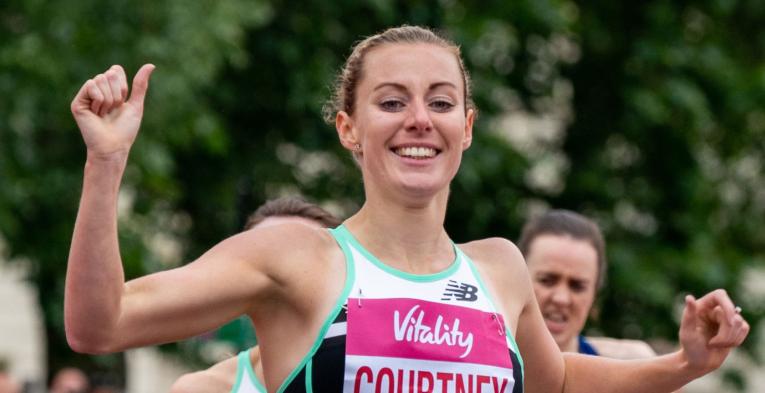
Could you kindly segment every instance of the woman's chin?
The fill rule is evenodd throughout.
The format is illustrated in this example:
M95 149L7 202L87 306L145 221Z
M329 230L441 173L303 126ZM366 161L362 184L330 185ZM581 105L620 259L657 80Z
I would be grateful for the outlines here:
M444 189L448 189L448 184L444 185L444 183L432 181L432 179L407 179L401 182L401 188L405 194L420 198L432 197L443 191Z
M445 189L447 189L452 178L444 173L422 172L411 172L407 173L400 173L398 176L398 182L403 190L420 194L436 194Z

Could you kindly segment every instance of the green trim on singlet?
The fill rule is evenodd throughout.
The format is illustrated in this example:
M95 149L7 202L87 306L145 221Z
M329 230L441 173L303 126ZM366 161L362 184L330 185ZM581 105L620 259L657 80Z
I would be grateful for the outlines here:
M250 353L251 349L248 350L240 352L237 356L237 368L236 381L230 393L237 393L239 390L243 379L244 373L247 373L258 391L264 393L268 391L255 375L254 367L250 360Z
M355 281L355 271L351 252L346 242L342 241L343 237L338 231L339 227L334 229L329 229L329 231L340 247L345 257L346 267L346 282L340 296L337 301L335 306L328 316L320 330L316 339L313 345L301 361L293 370L278 388L277 393L282 393L289 385L299 373L310 361L320 346L328 329L341 311L346 302L354 281Z
M405 272L392 267L382 262L361 245L357 240L343 224L336 228L336 230L342 239L346 240L373 264L382 270L390 274L409 281L418 282L430 282L443 279L453 274L458 270L460 263L459 254L455 245L452 243L455 255L455 258L448 268L440 272L431 274L414 274Z
M246 360L249 367L246 368L247 372L254 384L257 390L264 393L267 393L267 389L260 381L257 377L255 373L254 366L250 360L250 350L247 350Z
M312 365L313 363L311 358L306 365L305 381L306 393L313 393L312 380Z
M499 311L492 297L490 292L489 292L472 260L465 254L461 250L457 249L472 271L481 289L486 295L489 302L498 313ZM509 338L513 350L517 356L521 367L521 377L525 380L525 370L523 359L516 341L505 321L504 326L505 333L508 339Z
M237 393L242 382L244 371L243 371L246 367L244 356L249 357L249 350L247 350L239 353L237 357L237 368L235 384L232 388L231 393Z

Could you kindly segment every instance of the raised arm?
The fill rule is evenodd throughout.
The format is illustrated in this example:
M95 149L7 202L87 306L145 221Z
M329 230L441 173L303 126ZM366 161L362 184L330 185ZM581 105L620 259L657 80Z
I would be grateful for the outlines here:
M119 189L129 152L141 123L145 96L154 66L147 64L140 69L133 82L132 94L128 100L127 78L122 67L117 65L89 80L81 87L71 104L71 109L87 148L82 194L69 255L65 294L65 324L69 343L75 350L92 352L91 343L101 342L100 338L110 333L91 321L104 321L106 326L115 324L120 308L124 279L117 234L117 202Z
M125 283L118 241L117 220L117 204L119 189L129 152L138 132L142 116L145 96L154 66L144 64L135 77L129 99L125 73L121 66L115 66L85 83L72 102L71 109L87 147L82 194L68 261L65 294L65 323L68 342L75 351L93 353L113 352L129 347L173 341L203 332L251 309L249 303L257 300L256 294L271 282L268 276L251 263L251 255L268 254L261 249L252 249L258 244L269 244L268 237L262 243L246 239L251 233L240 234L224 241L187 266L150 275Z

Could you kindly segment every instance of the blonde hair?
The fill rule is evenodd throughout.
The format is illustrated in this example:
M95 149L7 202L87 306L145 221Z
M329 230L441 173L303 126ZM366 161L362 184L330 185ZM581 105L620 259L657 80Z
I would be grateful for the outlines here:
M456 57L463 78L465 110L475 109L471 96L471 84L469 75L462 60L460 48L454 42L427 28L416 26L403 25L398 27L390 28L376 35L370 36L356 44L341 70L336 77L331 98L326 102L322 110L324 119L328 124L334 124L335 117L340 110L353 115L357 88L360 81L363 77L363 62L366 54L375 48L387 44L417 44L421 43L437 45L451 51Z

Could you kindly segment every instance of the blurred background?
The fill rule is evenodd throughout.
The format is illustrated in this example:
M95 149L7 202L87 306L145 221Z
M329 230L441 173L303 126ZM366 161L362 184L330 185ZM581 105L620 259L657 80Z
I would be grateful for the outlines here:
M682 296L724 287L742 307L754 330L721 371L689 386L688 392L764 392L762 319L765 308L765 33L765 0L613 1L523 0L507 1L341 0L331 1L225 0L184 1L6 0L0 3L0 369L25 382L27 392L43 391L52 373L65 366L80 367L110 392L163 392L182 371L204 366L253 342L239 320L220 331L179 344L96 357L76 355L67 347L63 330L63 282L69 243L79 198L85 151L68 106L83 81L115 64L124 64L130 78L142 63L156 63L141 131L126 172L119 210L121 245L128 277L181 265L241 228L247 215L268 198L299 193L344 217L355 211L362 200L361 177L320 112L334 77L354 41L396 24L419 24L441 29L461 45L474 82L474 97L480 111L473 143L454 182L446 225L455 242L496 235L516 240L524 219L549 207L568 208L595 217L605 231L611 265L598 319L591 321L589 333L647 340L660 350L671 350L675 344Z

